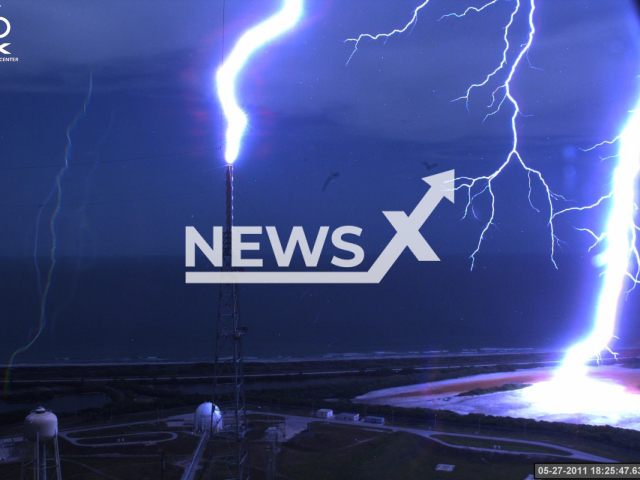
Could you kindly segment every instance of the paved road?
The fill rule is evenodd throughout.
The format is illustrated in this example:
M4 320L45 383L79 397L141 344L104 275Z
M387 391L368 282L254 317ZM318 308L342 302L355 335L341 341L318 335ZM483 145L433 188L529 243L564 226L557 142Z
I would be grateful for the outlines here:
M198 469L203 459L204 448L202 448L205 441L207 437L207 432L203 432L201 436L200 440L195 450L192 455L192 458L189 464L184 466L184 472L180 480L193 480Z
M87 447L123 446L129 445L150 444L150 443L154 444L174 440L178 436L176 433L168 431L160 431L148 432L151 434L165 434L169 435L169 438L156 439L142 440L142 441L93 443L81 443L90 439L94 439L102 437L109 438L115 437L122 438L130 436L138 436L145 433L118 434L116 435L97 435L93 437L88 437L74 438L68 436L71 431L59 432L59 436L64 438L68 441L75 445Z
M548 443L513 439L500 437L465 434L457 434L438 431L425 430L385 425L369 424L362 422L355 422L341 421L334 419L326 419L328 420L306 417L278 414L285 418L286 424L287 440L306 428L307 424L312 421L321 421L333 424L347 425L366 428L393 431L402 431L415 434L432 440L452 448L467 449L494 453L498 450L476 447L469 447L452 445L433 437L436 435L444 435L479 439L495 441L496 443L503 442L514 442L561 450L569 455L563 455L543 454L550 456L567 459L597 462L616 462L613 460L586 453L566 447ZM522 452L510 450L499 450L501 453L523 455L532 455L532 452ZM261 413L259 412L249 412L252 413Z
M589 454L563 446L541 442L511 439L499 437L483 436L460 434L404 428L394 428L390 428L417 434L424 437L430 438L444 445L453 446L445 442L433 437L433 435L442 435L472 438L476 438L500 442L514 442L556 449L564 451L570 454L569 456L563 455L543 454L565 458L578 459L580 460L598 462L615 462L613 460ZM474 450L495 452L495 450L475 447L468 447L460 446L459 448L466 448ZM531 455L533 452L521 452L510 450L500 450L500 452Z

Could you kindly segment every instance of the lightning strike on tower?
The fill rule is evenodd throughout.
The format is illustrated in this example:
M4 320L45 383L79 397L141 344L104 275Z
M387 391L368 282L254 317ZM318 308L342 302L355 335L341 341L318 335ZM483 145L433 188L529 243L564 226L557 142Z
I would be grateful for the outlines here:
M226 443L229 449L214 463L224 466L226 472L239 480L248 479L250 475L246 435L247 423L245 404L242 339L247 330L241 324L238 308L238 289L236 284L220 284L216 337L214 369L213 404L231 415L231 425L220 432L211 427L211 439L216 438ZM227 121L225 159L227 164L226 179L226 227L223 239L223 259L222 272L234 272L232 244L233 216L233 163L239 156L242 140L247 124L247 116L239 105L236 96L236 86L239 74L252 54L262 46L291 28L296 24L302 13L302 0L284 0L281 10L270 18L245 32L238 41L216 74L217 94ZM218 385L220 378L231 378L233 383L231 387L227 384Z
M82 106L66 129L67 144L64 153L64 162L55 179L53 187L38 211L36 219L36 226L34 252L34 260L37 276L38 291L40 296L39 319L38 328L35 335L28 343L14 351L10 358L5 372L4 387L4 394L8 394L10 371L16 356L30 348L40 336L47 322L47 309L53 274L57 263L57 252L58 240L56 232L56 222L62 206L62 181L70 165L70 158L72 145L71 134L77 125L79 120L84 117L92 95L92 73L89 80L89 88ZM56 203L49 224L52 242L49 256L50 261L46 276L46 280L43 289L40 269L37 256L40 219L43 211L55 193Z
M227 120L225 159L228 164L232 164L239 155L242 139L247 123L247 116L239 105L236 96L236 85L237 77L251 55L263 45L293 27L297 22L302 12L302 0L285 0L282 9L275 15L244 33L235 46L225 62L217 72L216 76L217 86L217 92L224 114Z
M589 232L595 239L597 244L606 240L607 248L602 257L606 267L601 295L599 299L593 331L588 338L569 349L561 371L573 375L581 373L586 362L594 358L599 358L602 350L609 350L609 343L613 337L619 302L625 279L630 278L634 286L639 283L640 259L636 245L637 227L634 222L634 216L637 209L635 202L635 185L640 163L640 105L636 109L632 118L622 134L614 139L600 144L610 144L621 141L620 153L606 158L619 157L619 164L615 171L612 191L591 205L557 210L554 203L566 199L552 191L541 172L528 166L518 150L518 137L517 120L521 112L520 106L513 96L512 81L524 57L528 56L536 31L534 20L535 0L529 0L528 7L517 0L508 21L504 28L502 59L498 66L477 83L472 84L463 95L452 101L464 100L469 110L469 97L474 90L485 87L499 78L497 87L492 90L492 100L483 121L487 120L506 106L511 107L511 149L498 169L489 174L477 177L460 177L456 189L466 189L467 201L463 215L464 220L478 197L488 195L491 203L490 216L480 233L477 245L471 256L471 269L475 267L476 256L479 252L488 231L494 224L496 205L493 189L493 182L512 161L518 163L528 176L528 196L531 207L538 211L531 201L532 176L545 191L548 205L551 261L556 268L555 248L559 241L555 233L554 220L558 215L574 210L593 209L607 200L613 201L605 233L598 235L587 229L578 229ZM403 28L380 34L362 34L344 42L354 42L354 48L347 62L351 61L363 39L375 40L403 33L416 24L419 11L428 5L427 0L414 10L412 18ZM523 8L528 18L528 34L527 41L514 47L510 41L510 34L515 19ZM462 14L451 13L440 17L439 22L448 17L461 18L472 12L479 13L497 2L489 2L478 8L469 6ZM631 258L636 262L636 273L629 272Z

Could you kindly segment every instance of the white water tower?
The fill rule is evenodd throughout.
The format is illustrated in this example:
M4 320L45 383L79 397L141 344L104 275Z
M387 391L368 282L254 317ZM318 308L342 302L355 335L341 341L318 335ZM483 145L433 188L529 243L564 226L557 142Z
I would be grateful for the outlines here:
M28 415L25 420L24 429L24 453L22 467L22 480L46 480L48 470L55 470L54 475L50 476L57 480L61 480L61 475L58 442L58 421L56 416L50 411L45 410L43 407L39 407ZM48 455L53 461L49 468L47 468L47 459Z

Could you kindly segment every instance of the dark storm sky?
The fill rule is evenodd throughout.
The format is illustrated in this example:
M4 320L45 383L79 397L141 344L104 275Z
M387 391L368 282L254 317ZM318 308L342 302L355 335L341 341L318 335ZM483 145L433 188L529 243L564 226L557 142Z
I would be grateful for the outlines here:
M81 106L93 71L93 94L86 114L72 132L71 167L63 179L63 205L58 221L60 255L103 255L182 254L185 225L206 229L221 222L223 123L211 78L220 61L222 34L221 1L49 2L20 0L3 3L0 12L11 21L11 51L20 62L0 64L3 113L1 120L0 235L3 256L32 255L37 210L47 196L64 157L65 130ZM341 41L363 32L383 32L405 24L418 1L306 1L302 22L291 32L258 51L244 71L238 91L250 123L236 170L238 224L274 224L280 227L356 224L364 229L362 243L371 248L382 248L393 232L380 210L411 210L426 189L420 178L427 173L421 162L439 163L438 171L455 167L457 175L485 174L501 162L509 147L509 108L482 124L491 89L476 90L467 113L462 102L449 103L496 66L501 57L502 31L515 2L505 0L463 19L436 20L444 13L462 11L473 2L433 1L421 14L411 34L376 42L364 42L348 66L344 66L353 48ZM528 118L519 119L524 158L545 173L552 188L581 204L594 199L607 188L613 163L598 161L607 150L585 155L577 149L616 136L639 92L640 53L638 24L629 1L539 1L535 19L538 30L528 59L536 70L523 65L514 81L514 92ZM493 231L488 247L497 251L542 251L547 247L544 215L526 208L526 178L514 167L496 187L499 192L497 223L504 232ZM469 254L481 225L477 220L460 223L461 203L442 210L432 241L451 253ZM246 28L278 10L280 1L227 1L225 44L227 51ZM561 220L559 234L577 249L585 245ZM512 43L525 40L525 25L516 19ZM342 175L322 194L323 181L334 171ZM486 219L488 204L480 200L477 212ZM46 252L51 241L43 234L39 248ZM54 210L44 208L42 228ZM590 223L584 216L569 219L580 224ZM543 204L539 188L533 198Z
M121 278L106 272L125 264L109 263L112 256L173 256L179 260L171 270L172 280L183 285L184 226L193 225L203 234L224 221L224 125L212 78L220 63L223 37L222 1L117 1L7 0L0 5L0 15L12 22L8 49L20 62L0 62L0 256L28 260L37 251L43 269L51 246L49 223L55 208L52 200L42 209L36 246L36 218L64 161L66 130L82 106L93 73L93 90L88 109L71 133L70 167L62 181L62 207L56 221L58 257L70 259L66 273L54 274L47 334L57 315L59 341L38 341L54 347L52 355L67 356L69 338L103 338L91 347L115 356L132 354L120 341L144 343L150 321L158 336L181 345L209 338L195 333L211 327L215 306L206 303L207 312L194 312L180 334L169 327L184 304L203 304L212 290L188 285L183 297L164 293L150 272L144 280L153 293L138 293L134 284L117 292ZM473 91L468 113L463 102L450 102L500 64L504 29L516 0L501 0L479 13L437 21L444 14L484 4L475 0L430 0L411 32L378 42L365 41L347 66L353 45L342 41L359 34L386 32L405 25L421 0L306 0L302 20L294 29L256 52L241 75L237 95L250 120L235 169L236 225L275 225L285 237L293 225L302 225L313 238L319 226L358 225L367 267L395 234L382 210L412 210L428 189L420 177L452 168L458 176L487 175L503 162L511 146L510 105L483 123L494 85ZM317 333L344 328L353 337L364 331L376 338L360 348L422 348L377 343L388 331L384 319L395 318L405 340L425 331L424 315L429 315L438 333L429 339L446 347L445 337L466 337L486 345L498 330L505 334L501 344L517 341L561 344L590 322L578 314L594 306L599 271L591 265L590 238L573 227L601 228L608 208L560 217L556 224L558 236L567 243L557 255L559 274L549 261L548 209L540 185L533 183L532 199L539 213L527 204L527 176L516 166L507 168L496 182L496 218L477 261L477 273L469 274L467 259L489 214L488 197L478 199L475 217L461 222L464 194L453 205L443 202L421 230L438 255L458 261L433 267L418 263L407 251L389 279L377 287L313 287L313 301L302 286L244 287L243 313L269 346L285 339L298 346L318 342L331 352L335 334ZM534 20L537 29L532 48L513 79L512 90L525 116L518 118L521 155L531 166L542 171L552 190L572 200L566 207L590 203L609 190L615 161L598 158L616 153L614 147L586 153L579 150L618 135L640 94L640 24L631 0L538 0ZM6 335L0 346L7 353L34 336L38 299L33 261L16 278L5 278L0 313ZM280 9L280 0L227 0L224 45L227 53L245 30ZM512 46L526 42L526 16L519 15L512 26ZM561 316L562 339L549 340L546 329ZM273 260L267 237L262 235L262 257ZM442 290L432 291L435 270L444 277ZM107 336L115 317L120 321L117 340ZM76 273L99 259L106 268ZM341 173L322 193L322 186L333 171ZM100 333L83 329L88 316ZM303 318L306 323L293 333L288 327ZM513 326L514 315L529 327ZM439 165L428 173L422 162ZM96 281L109 281L109 294ZM318 318L335 322L317 326ZM160 346L152 354L168 355ZM127 294L131 303L117 303Z

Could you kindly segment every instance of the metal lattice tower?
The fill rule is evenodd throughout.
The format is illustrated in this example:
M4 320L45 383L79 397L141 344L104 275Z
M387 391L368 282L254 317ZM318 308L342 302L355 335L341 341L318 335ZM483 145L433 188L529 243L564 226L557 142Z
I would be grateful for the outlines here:
M246 332L246 328L241 326L238 308L238 286L234 284L220 284L217 321L213 389L213 404L219 407L223 417L223 429L218 431L211 426L211 451L215 462L211 465L210 472L230 479L247 480L250 476L248 456L248 443L246 437L247 426L243 364L242 338ZM233 196L233 166L228 163L226 173L226 227L223 238L223 258L222 271L227 272L233 271L232 260Z

